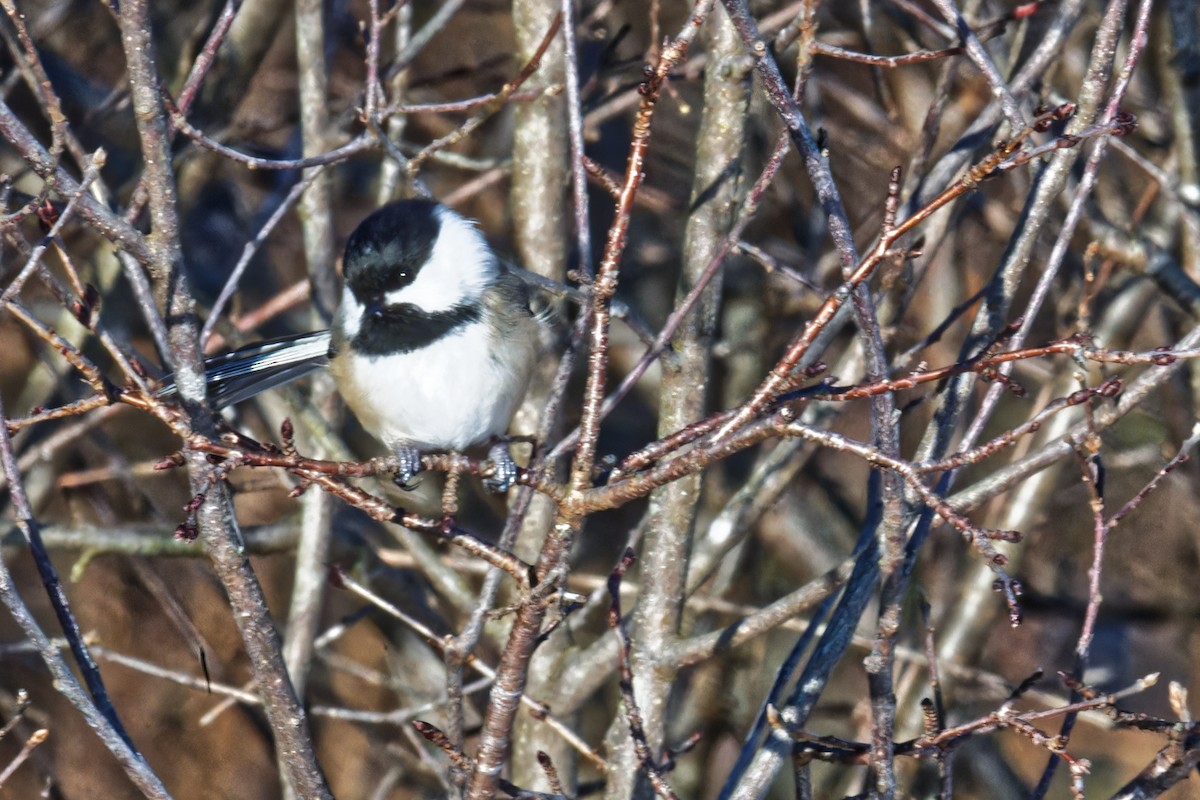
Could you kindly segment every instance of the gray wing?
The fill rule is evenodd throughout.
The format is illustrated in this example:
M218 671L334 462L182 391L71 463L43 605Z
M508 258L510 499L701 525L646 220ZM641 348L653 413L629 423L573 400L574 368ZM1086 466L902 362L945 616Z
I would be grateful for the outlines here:
M502 261L498 263L499 273L493 286L484 294L484 306L494 313L499 312L499 316L509 324L521 327L532 321L536 327L554 327L559 321L556 305L563 299L576 299L574 295L577 291L571 287L533 273L507 261ZM579 299L581 306L584 300Z
M291 382L327 365L331 336L329 330L259 342L206 360L205 364L209 403L219 409L252 397L262 392ZM177 387L169 374L157 396L168 399L177 393Z
M505 275L526 285L531 297L532 308L536 317L547 313L543 307L549 303L556 304L567 299L582 309L587 304L587 293L578 288L530 271L510 260L499 260L503 280L507 280Z

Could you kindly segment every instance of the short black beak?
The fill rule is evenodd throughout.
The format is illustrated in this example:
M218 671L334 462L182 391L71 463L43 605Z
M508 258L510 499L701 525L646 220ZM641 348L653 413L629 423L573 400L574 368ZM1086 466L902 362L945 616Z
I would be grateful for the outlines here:
M365 305L363 313L364 318L382 318L384 311L384 306L381 298L371 300Z

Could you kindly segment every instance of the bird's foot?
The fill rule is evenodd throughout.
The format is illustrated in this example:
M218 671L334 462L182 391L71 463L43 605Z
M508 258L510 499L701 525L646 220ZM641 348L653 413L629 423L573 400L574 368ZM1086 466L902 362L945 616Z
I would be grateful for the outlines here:
M402 446L395 449L395 455L397 462L397 467L393 477L393 482L404 491L412 491L418 486L414 479L422 468L420 451L416 448L408 446Z
M519 468L512 458L506 441L499 441L492 445L489 451L488 456L491 468L491 475L483 479L484 487L490 492L498 494L505 494L517 480L519 473Z

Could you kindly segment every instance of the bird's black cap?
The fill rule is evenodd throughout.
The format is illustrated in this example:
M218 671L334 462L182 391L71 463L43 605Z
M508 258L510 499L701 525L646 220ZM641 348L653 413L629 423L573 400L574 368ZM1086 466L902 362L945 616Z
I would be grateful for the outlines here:
M439 203L421 199L396 201L380 208L361 222L348 239L344 255L344 278L354 295L363 303L410 284L429 258L440 230Z

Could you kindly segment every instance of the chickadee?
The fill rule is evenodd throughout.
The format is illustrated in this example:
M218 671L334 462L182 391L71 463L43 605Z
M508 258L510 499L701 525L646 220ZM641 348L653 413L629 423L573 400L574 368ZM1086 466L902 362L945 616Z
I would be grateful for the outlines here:
M537 351L539 321L529 307L529 286L499 262L474 224L441 204L426 200L405 200L386 205L368 216L349 237L344 254L344 288L332 329L253 345L205 362L210 401L219 408L328 366L343 398L365 429L394 451L400 464L395 482L406 486L420 469L420 452L432 450L461 450L487 443L494 474L485 481L488 488L503 493L513 484L518 472L502 437L525 390ZM170 385L161 394L174 393Z

